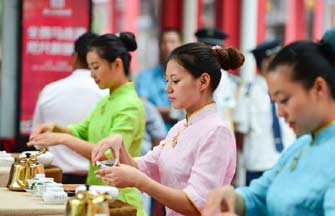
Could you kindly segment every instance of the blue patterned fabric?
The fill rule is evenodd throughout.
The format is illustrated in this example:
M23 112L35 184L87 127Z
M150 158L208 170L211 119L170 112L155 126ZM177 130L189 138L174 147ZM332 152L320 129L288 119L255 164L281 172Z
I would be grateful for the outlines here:
M261 216L283 216L281 215L290 216L331 216L335 216L335 168L334 164L335 146L335 121L330 125L318 132L314 138L311 134L300 136L295 143L283 152L281 157L277 164L271 169L267 171L259 178L252 181L250 187L242 187L235 190L243 197L246 209L246 215Z

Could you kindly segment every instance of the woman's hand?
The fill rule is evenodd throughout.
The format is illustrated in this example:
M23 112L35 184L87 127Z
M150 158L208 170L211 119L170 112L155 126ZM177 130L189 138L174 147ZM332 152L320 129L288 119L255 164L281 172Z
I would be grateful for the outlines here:
M95 165L96 161L102 160L106 160L105 153L109 148L112 151L113 157L115 161L115 165L119 164L120 158L120 153L121 149L123 146L123 139L121 135L112 135L108 137L103 139L96 144L92 151L92 154L91 159L94 165Z
M122 164L119 165L107 168L100 169L95 172L96 176L101 179L108 184L119 188L130 187L135 187L140 189L143 185L148 177L143 173L137 169L131 166L130 166Z
M45 132L43 133L35 135L32 139L31 137L30 141L27 144L27 146L35 146L33 145L43 146L48 147L46 146L51 146L59 144L62 144L66 138L72 136L67 134L61 133Z
M217 214L219 212L223 212L222 216L223 215L236 215L235 212L235 201L236 195L233 187L229 185L230 186L225 186L217 189L213 191L208 194L207 200L204 211L203 212L203 216L209 216Z
M49 132L53 132L53 131L56 126L56 124L52 123L44 123L46 124L42 124L38 125L33 129L29 138L29 140L32 140L37 136L43 133Z

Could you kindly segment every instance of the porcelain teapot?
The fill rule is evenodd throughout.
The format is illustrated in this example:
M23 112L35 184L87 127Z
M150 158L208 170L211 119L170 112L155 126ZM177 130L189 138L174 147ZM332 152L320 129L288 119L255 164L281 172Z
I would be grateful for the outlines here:
M47 151L46 150L45 148L41 148L39 152L37 154L31 155L30 153L26 153L26 157L20 158L12 164L11 168L8 182L7 187L8 189L16 191L24 191L28 186L28 180L33 178L37 174L43 174L44 172L44 167L43 165L38 163L36 158Z
M85 191L81 191L76 193L76 196L69 199L68 199L66 207L66 215L69 216L92 216L97 215L102 216L106 216L110 215L109 212L109 201L113 201L113 196L109 194L104 193L95 191L96 190L89 190L89 186L87 185Z

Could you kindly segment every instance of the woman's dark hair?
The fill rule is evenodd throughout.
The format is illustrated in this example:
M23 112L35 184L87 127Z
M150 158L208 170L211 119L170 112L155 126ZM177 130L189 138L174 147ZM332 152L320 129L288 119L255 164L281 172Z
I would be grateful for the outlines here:
M102 58L106 60L111 63L115 61L115 59L119 57L122 61L124 66L125 73L128 77L129 73L129 69L131 57L128 51L133 51L137 49L137 45L134 33L128 32L122 32L118 34L105 34L100 36L91 43L90 46L89 51L94 51Z
M74 48L74 52L77 53L78 57L78 59L82 65L86 68L88 68L87 62L86 59L86 55L88 51L88 46L89 48L90 43L98 37L99 36L93 33L88 32L83 34L75 41Z
M223 68L224 70L233 69L237 69L242 65L244 61L244 57L242 53L237 49L233 47L222 48L215 50L202 43L196 42L194 43L189 43L181 46L175 49L170 55L167 60L167 62L170 60L175 60L188 71L189 71L194 78L198 78L204 73L208 73L211 79L211 88L213 92L216 89L220 81L221 77L221 73L220 69Z
M335 99L335 70L334 66L335 54L332 50L330 43L326 40L322 40L318 43L307 41L300 41L292 43L284 47L274 58L270 63L267 71L270 73L274 71L277 67L281 65L285 65L292 66L291 76L291 80L301 82L306 89L310 89L313 85L317 77L322 77L327 83L330 89L333 98ZM332 39L335 40L335 37Z

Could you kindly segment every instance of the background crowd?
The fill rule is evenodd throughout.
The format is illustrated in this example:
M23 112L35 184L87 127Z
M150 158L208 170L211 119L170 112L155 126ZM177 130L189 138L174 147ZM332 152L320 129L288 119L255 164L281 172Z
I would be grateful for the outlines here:
M267 0L196 0L18 0L0 1L0 138L0 151L17 152L45 147L54 157L52 164L62 173L62 184L110 185L119 188L119 199L137 209L137 215L231 215L335 215L335 194L333 162L335 133L335 0L299 0L289 1ZM102 161L113 161L113 167L99 167Z
M182 39L176 28L163 29L159 37L160 65L137 73L133 80L130 76L130 51L135 51L137 47L135 36L129 32L97 36L87 32L76 40L73 58L73 72L69 77L47 85L40 94L34 113L34 127L27 146L46 146L55 156L54 163L64 170L63 183L107 184L121 188L119 199L136 207L138 215L152 214L157 215L215 215L221 210L223 215L333 215L335 207L332 168L326 165L331 162L335 129L335 84L334 53L335 29L329 29L320 42L299 41L283 47L280 39L264 41L251 50L257 64L258 73L251 82L244 82L228 71L238 69L244 62L244 56L238 49L223 46L228 34L216 29L199 29L195 34L199 42L182 44ZM98 170L95 162L113 157L116 166ZM80 111L73 115L74 110Z

